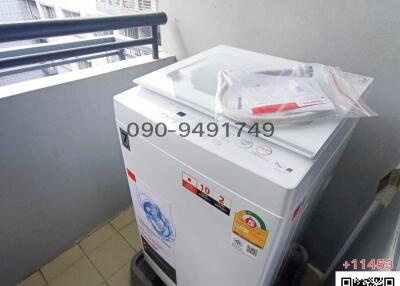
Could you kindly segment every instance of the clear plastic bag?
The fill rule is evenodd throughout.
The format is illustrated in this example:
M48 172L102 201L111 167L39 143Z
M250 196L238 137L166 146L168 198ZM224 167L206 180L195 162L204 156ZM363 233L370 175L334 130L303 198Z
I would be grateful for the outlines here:
M329 119L340 119L354 117L363 117L376 116L377 114L364 103L359 92L357 93L348 79L348 75L339 69L319 64L296 65L292 68L279 71L257 71L223 70L218 73L218 86L216 96L216 119L224 116L237 122L244 122L250 124L257 122L268 122L278 125Z

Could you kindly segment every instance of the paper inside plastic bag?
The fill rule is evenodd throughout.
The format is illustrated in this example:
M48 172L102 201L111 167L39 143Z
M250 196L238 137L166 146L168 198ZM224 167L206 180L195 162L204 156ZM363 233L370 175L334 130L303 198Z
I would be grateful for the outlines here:
M319 111L334 110L335 107L331 101L321 89L317 81L312 78L301 78L278 76L266 76L258 75L248 76L246 80L244 78L248 74L238 75L243 77L244 85L231 90L232 95L227 100L227 106L232 109L237 108L238 111L257 115L261 114L288 111L296 112L301 110L302 112L313 111Z
M216 99L216 116L224 115L234 120L251 123L268 121L277 124L285 124L295 122L310 121L326 119L340 119L348 117L360 117L377 115L363 101L359 99L360 95L356 94L350 83L346 81L342 71L338 69L317 64L293 68L294 72L289 73L287 69L280 74L273 70L272 74L236 70L232 71L220 71ZM298 71L308 71L299 73Z

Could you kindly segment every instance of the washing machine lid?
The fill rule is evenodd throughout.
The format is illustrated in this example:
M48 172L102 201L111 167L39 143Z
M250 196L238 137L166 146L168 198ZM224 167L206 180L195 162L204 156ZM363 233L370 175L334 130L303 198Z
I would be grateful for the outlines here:
M215 101L215 96L217 85L217 72L222 69L242 69L258 71L263 70L278 70L292 67L300 62L290 60L226 46L218 46L138 78L134 82L139 85L214 117ZM273 136L265 139L309 158L316 157L333 135L338 127L342 124L341 120L331 120L333 121L314 122L304 125L279 126L275 131ZM352 74L348 74L348 80L351 81L360 96L365 92L372 81L372 78Z

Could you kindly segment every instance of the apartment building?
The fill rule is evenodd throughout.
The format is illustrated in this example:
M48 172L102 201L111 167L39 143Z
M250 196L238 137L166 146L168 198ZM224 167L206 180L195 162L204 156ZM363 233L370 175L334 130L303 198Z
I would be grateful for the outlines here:
M27 20L52 19L58 19L76 17L86 17L129 14L151 11L155 11L157 7L155 0L126 0L122 1L116 0L109 1L89 0L84 1L76 0L5 0L1 2L0 17L0 22L9 22ZM124 49L115 54L99 57L81 60L77 57L75 62L51 66L21 73L6 74L0 74L0 85L4 85L29 79L58 74L105 64L127 58L131 58L139 56L151 54L151 46L140 46L138 47ZM131 28L115 31L103 31L92 33L81 34L41 39L29 41L7 43L7 46L0 44L0 48L14 47L24 45L41 44L52 44L72 42L86 39L90 40L96 37L118 37L127 39L132 38L137 39L151 36L151 27L141 27L139 28Z
M0 15L0 23L8 22L25 21L34 19L37 11L31 5L27 5L27 2L23 0L2 0L0 6L1 4ZM47 75L43 70L37 70L17 74L9 75L0 75L0 86L17 82L25 80L39 78ZM37 40L24 40L24 41L0 43L0 49L8 50L16 46L23 46L35 44L40 42ZM28 3L34 2L32 0L28 0Z

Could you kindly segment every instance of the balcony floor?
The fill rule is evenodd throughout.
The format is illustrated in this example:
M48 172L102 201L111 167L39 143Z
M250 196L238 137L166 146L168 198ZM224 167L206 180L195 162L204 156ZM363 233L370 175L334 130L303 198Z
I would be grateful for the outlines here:
M135 253L141 249L141 245L138 234L137 227L132 207L130 207L98 228L94 230L91 234L77 242L73 247L63 253L46 265L17 285L22 286L43 286L47 285L52 286L108 286L131 286L130 277L130 262Z

